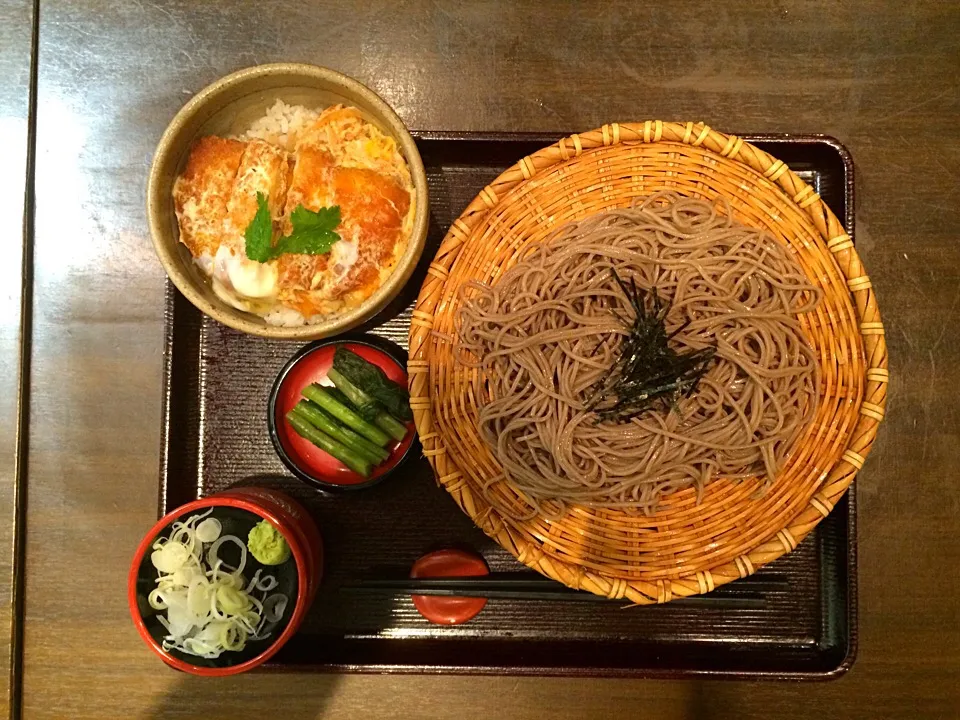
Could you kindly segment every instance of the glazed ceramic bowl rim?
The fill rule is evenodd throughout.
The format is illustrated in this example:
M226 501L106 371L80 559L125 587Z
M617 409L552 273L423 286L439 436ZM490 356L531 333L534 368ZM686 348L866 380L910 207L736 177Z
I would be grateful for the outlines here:
M230 496L224 497L215 495L189 502L175 509L156 522L143 538L134 556L128 576L128 603L132 618L140 635L150 648L165 662L175 668L191 674L210 677L239 674L262 664L272 657L297 631L308 609L309 597L308 570L299 540L292 537L286 523L278 518L274 513L249 500ZM295 561L297 573L297 596L292 615L280 635L260 653L254 657L241 663L224 667L201 667L180 659L165 651L149 631L137 603L137 584L141 564L161 531L168 525L188 513L210 507L228 507L244 510L264 519L280 531L290 547Z
M429 215L428 196L424 166L415 142L400 118L382 98L357 80L330 69L303 63L272 63L245 68L225 76L202 89L179 110L162 135L154 155L148 179L147 198L148 221L154 249L167 275L181 293L203 313L236 330L263 337L308 340L329 337L357 326L380 311L402 290L420 259L425 242ZM184 269L179 240L169 242L169 219L163 209L172 206L172 197L161 197L165 186L163 168L168 157L180 151L185 140L189 142L195 138L183 138L184 126L203 113L210 103L253 81L269 76L286 76L299 79L304 87L339 89L362 100L398 142L408 163L416 200L414 224L404 252L393 271L375 292L356 308L336 314L317 324L292 327L271 326L255 315L230 307L226 303L216 304L197 288L197 279Z
M366 489L378 484L394 473L406 460L416 443L416 437L412 438L407 448L391 468L380 475L360 483L348 484L335 483L310 473L296 463L284 447L280 438L276 420L276 405L280 389L287 376L300 361L313 352L327 346L342 344L354 344L368 347L386 356L406 373L405 365L389 351L370 339L358 339L348 336L317 340L302 346L284 365L278 374L271 388L267 408L268 431L276 454L286 467L300 480L314 488L329 493L347 493ZM415 427L412 432L416 435Z

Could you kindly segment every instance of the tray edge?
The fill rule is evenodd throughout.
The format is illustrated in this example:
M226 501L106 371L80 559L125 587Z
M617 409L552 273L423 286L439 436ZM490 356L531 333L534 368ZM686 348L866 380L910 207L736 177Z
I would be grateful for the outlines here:
M847 491L847 552L846 653L834 669L813 672L718 670L689 669L685 670L615 669L582 667L570 668L515 666L506 667L458 666L418 666L381 664L367 665L345 664L283 666L269 663L261 669L266 672L322 672L326 673L500 675L557 677L588 677L672 679L695 678L741 680L796 680L812 682L836 679L847 673L855 662L858 650L858 613L856 479ZM169 280L165 280L161 426L158 501L159 517L169 512L170 443L172 410L173 353L178 292ZM753 143L827 145L838 155L843 165L844 226L855 243L855 167L852 155L845 145L830 135L811 133L735 133L744 140ZM410 130L415 140L441 141L542 142L548 145L571 133L567 132L507 132Z

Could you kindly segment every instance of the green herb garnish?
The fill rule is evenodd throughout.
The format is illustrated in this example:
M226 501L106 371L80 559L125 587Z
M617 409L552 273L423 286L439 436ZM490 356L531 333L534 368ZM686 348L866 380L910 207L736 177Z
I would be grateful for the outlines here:
M333 230L340 224L340 206L322 208L316 212L308 210L301 204L297 206L291 214L292 233L280 239L274 249L275 255L286 253L307 254L326 254L341 237Z
M306 254L315 255L328 253L340 237L335 231L340 223L341 217L339 206L328 207L315 211L308 210L301 204L294 209L290 216L292 227L291 234L280 238L275 246L272 242L273 227L266 196L258 191L257 196L258 210L245 230L246 250L247 257L252 260L263 263L284 254Z
M608 376L595 385L586 404L587 409L596 412L598 419L624 422L652 408L658 401L669 410L680 398L690 396L696 389L716 351L715 347L707 347L699 350L678 352L669 346L669 341L687 326L682 326L669 335L666 330L665 322L669 307L663 303L655 291L647 293L639 289L633 279L627 285L615 272L611 271L634 312L633 320L618 316L629 329L628 335L621 341L616 362Z
M263 263L271 259L273 251L272 242L273 226L266 195L258 192L257 197L258 210L245 230L246 252L248 259Z

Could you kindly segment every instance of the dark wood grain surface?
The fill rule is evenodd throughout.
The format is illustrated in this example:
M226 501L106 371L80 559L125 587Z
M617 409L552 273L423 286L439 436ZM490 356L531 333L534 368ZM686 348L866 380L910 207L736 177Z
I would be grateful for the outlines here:
M280 709L287 718L596 717L719 718L956 717L960 706L960 613L955 578L960 557L959 398L960 206L960 16L954 2L931 1L798 2L719 0L713 3L407 2L242 2L41 0L34 313L24 706L26 718L270 717ZM860 653L853 671L840 681L818 685L593 681L524 678L256 675L211 682L167 672L143 647L127 616L123 583L132 548L155 517L160 417L163 275L150 247L143 200L147 167L159 135L176 110L203 85L238 67L276 60L309 61L351 74L378 91L415 129L548 131L591 128L613 120L699 119L728 132L829 132L850 147L858 167L857 240L884 312L892 378L887 421L856 486L860 503ZM27 4L7 0L0 34L4 83L23 69ZM0 423L5 428L13 402L7 338L16 321L4 304ZM0 84L3 118L12 113L14 139L23 133L22 91ZM4 231L17 237L4 203ZM3 135L5 153L23 153Z

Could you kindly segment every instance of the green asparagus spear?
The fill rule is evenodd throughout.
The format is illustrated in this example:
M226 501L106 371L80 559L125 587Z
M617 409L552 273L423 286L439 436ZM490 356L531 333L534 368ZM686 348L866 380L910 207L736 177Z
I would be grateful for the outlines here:
M331 368L328 372L328 376L338 390L340 390L360 416L372 422L383 410L382 406L374 399L360 389L335 369Z
M358 411L361 416L373 420L376 425L385 431L398 441L402 441L407 433L407 427L383 409L381 405L353 383L341 373L334 369L329 369L328 376L335 385Z
M375 424L389 434L399 442L405 438L409 429L387 412L381 412L374 420Z
M353 430L379 446L386 446L390 441L390 436L374 425L366 421L351 409L334 399L326 389L316 384L312 384L303 389L302 393L306 398L316 403L322 409Z
M367 460L312 425L307 418L298 411L294 409L287 413L286 417L291 426L298 434L363 476L368 477L371 471L371 463Z
M377 464L385 461L389 456L388 452L347 427L339 423L316 405L306 400L301 400L296 406L297 411L306 418L309 422L332 438L342 443L359 454L369 459L372 463Z
M324 386L325 389L333 399L351 409L356 410L346 395L334 386ZM361 415L364 419L372 422L374 418Z

